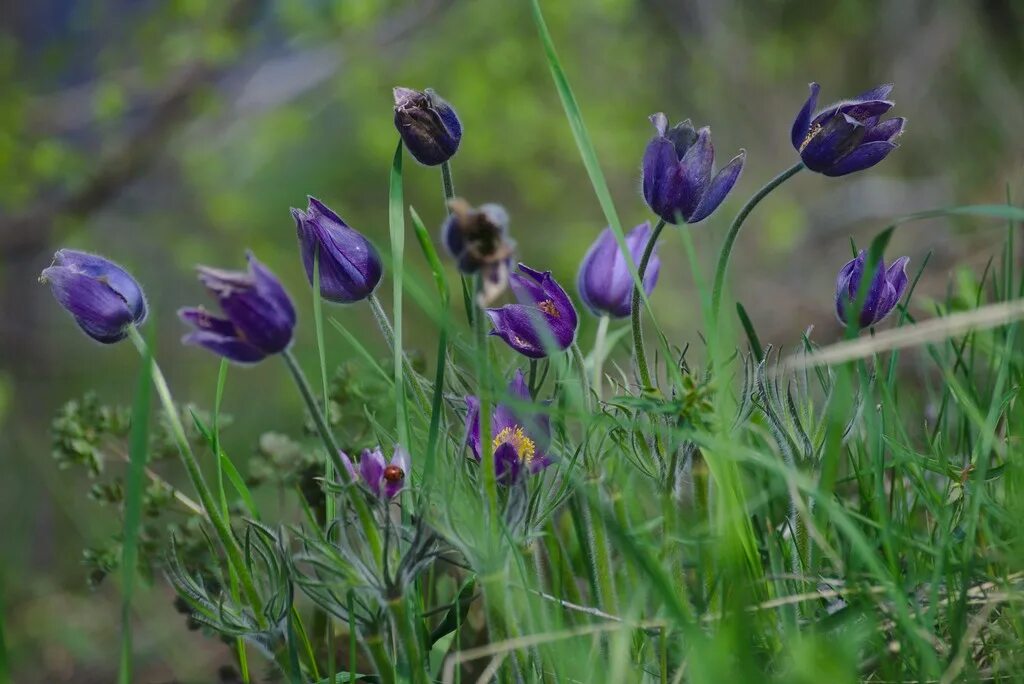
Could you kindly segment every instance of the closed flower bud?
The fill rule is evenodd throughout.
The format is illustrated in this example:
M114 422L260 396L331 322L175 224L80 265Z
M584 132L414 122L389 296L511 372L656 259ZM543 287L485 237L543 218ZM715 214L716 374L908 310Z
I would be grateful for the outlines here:
M79 327L89 336L102 343L114 343L126 337L129 326L142 324L147 314L146 302L140 286L128 272L113 262L89 253L66 249L56 252L51 266L42 271L39 281L50 285L54 297L74 318Z
M447 161L457 152L462 136L462 127L455 110L432 90L419 91L402 87L395 87L393 91L394 97L394 123L406 147L416 160L427 166L437 166Z
M884 261L879 261L876 272L869 282L865 282L869 289L864 299L858 322L861 328L872 326L882 321L896 306L908 286L908 277L905 270L909 261L909 257L900 257L886 269ZM848 324L848 313L855 311L859 290L866 265L866 254L862 249L856 258L846 263L840 271L837 278L835 298L837 317L844 324Z
M587 307L597 316L607 315L614 318L628 317L631 313L633 282L632 275L611 229L607 227L592 245L583 260L578 274L577 285L580 296ZM639 265L647 243L652 233L650 224L646 222L635 228L624 237L634 264ZM655 287L660 271L660 260L655 246L644 274L643 282L645 293L649 296Z
M696 131L688 119L669 130L667 117L660 112L649 117L658 133L647 146L643 159L642 189L645 200L654 213L667 222L675 224L681 219L686 223L696 223L709 216L721 203L739 178L746 157L743 150L716 174L713 174L714 156L710 128L704 127Z
M366 237L346 224L338 215L316 198L309 196L307 212L294 208L290 211L295 219L302 260L309 280L313 284L314 256L319 262L320 294L325 300L341 303L351 303L365 299L370 296L380 281L383 269L379 253Z
M410 466L409 453L401 445L395 445L391 461L386 461L380 446L372 450L364 449L361 453L357 469L353 466L350 458L344 452L340 453L341 459L353 481L358 480L377 498L386 501L393 499L404 489Z
M578 322L577 312L571 300L565 291L553 278L550 272L538 272L519 263L519 272L510 275L510 284L520 303L486 310L494 327L490 334L501 338L513 349L523 355L534 359L546 357L551 351L568 349L574 340Z
M820 88L817 83L810 83L810 95L794 121L790 140L808 169L829 176L840 176L869 168L880 162L899 145L894 142L903 132L906 119L896 118L880 121L881 117L895 104L886 98L894 87L890 84L880 86L848 100L835 103L818 112L814 113Z
M218 302L224 316L214 316L202 308L184 308L179 311L179 318L196 329L182 338L183 343L200 346L237 363L255 363L270 355L284 351L291 343L296 322L296 313L290 298L274 274L249 253L247 257L250 266L246 272L228 271L204 267L198 269L199 279Z

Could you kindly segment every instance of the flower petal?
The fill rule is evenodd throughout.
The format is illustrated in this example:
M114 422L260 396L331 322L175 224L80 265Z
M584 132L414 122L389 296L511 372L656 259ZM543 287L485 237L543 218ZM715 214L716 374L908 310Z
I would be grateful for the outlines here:
M655 214L670 223L677 223L676 214L679 210L680 200L684 186L680 164L673 143L664 137L656 137L648 144L643 157L642 191L645 201Z
M250 364L258 362L265 358L267 354L258 348L235 336L222 335L212 331L204 330L199 330L186 334L181 340L184 345L199 346L238 364Z
M144 293L134 277L117 264L100 256L76 250L62 249L55 254L53 265L66 267L72 271L82 273L104 282L122 298L132 313L133 321L140 326L148 313Z
M383 477L386 464L383 454L379 446L372 450L364 449L361 454L359 464L359 472L364 483L375 495L380 496L382 492Z
M869 168L881 162L893 150L898 146L886 141L863 143L851 152L840 159L831 166L821 171L824 175L832 177L842 176Z
M810 95L796 117L791 130L791 139L793 147L799 151L801 146L804 142L810 130L810 124L813 113L817 105L817 101L820 87L817 83L813 82L809 84Z
M465 431L466 433L465 442L470 448L475 458L479 461L480 455L481 439L479 417L480 402L478 398L474 396L468 396L465 398L467 410L465 422Z
M714 212L734 186L741 174L745 161L745 151L741 150L739 154L717 173L711 182L697 207L689 219L687 223L695 223L702 220Z
M902 117L896 117L882 122L870 128L866 133L862 143L881 141L892 142L902 134L906 119Z
M680 161L683 184L678 208L687 222L691 222L691 218L700 202L708 187L714 162L714 151L708 127L702 127L699 132L696 140Z
M74 318L83 331L97 341L108 344L119 341L126 336L126 327L133 323L133 314L123 297L104 281L63 266L50 266L41 273L41 280L50 285L52 293L56 299Z
M542 315L539 309L522 305L507 305L497 309L487 309L486 311L494 327L490 334L501 338L516 351L530 358L538 359L547 356L544 344L535 324L543 320Z

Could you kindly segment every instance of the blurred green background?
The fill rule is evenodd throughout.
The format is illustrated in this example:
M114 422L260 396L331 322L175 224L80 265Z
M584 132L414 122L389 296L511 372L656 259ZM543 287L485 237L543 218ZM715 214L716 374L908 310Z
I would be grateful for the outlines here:
M105 0L0 0L0 509L5 633L18 682L107 682L115 673L119 608L115 582L87 590L80 550L113 531L116 518L87 499L88 479L78 471L61 472L49 455L48 421L65 401L94 387L105 400L130 403L138 359L126 345L102 347L83 337L36 279L58 245L97 251L126 265L147 288L159 358L179 400L211 404L217 363L210 355L178 346L177 306L206 301L191 271L197 262L240 268L247 247L280 274L300 304L300 356L314 364L309 290L299 263L289 208L316 194L383 248L387 246L387 176L394 143L391 86L433 87L456 107L466 132L453 166L457 192L476 204L492 200L508 206L523 260L573 286L578 262L604 223L557 100L525 3L518 0ZM791 346L810 325L818 342L836 339L832 302L835 271L849 256L851 234L862 244L892 216L934 206L1005 201L1007 189L1024 196L1024 3L1014 0L902 0L898 2L782 0L546 0L543 6L625 224L634 225L650 217L639 194L639 167L653 111L711 126L722 164L743 147L749 156L741 181L718 213L691 229L702 272L692 274L677 234L663 240L661 280L652 303L673 343L701 345L696 278L708 279L727 223L746 197L795 159L788 131L813 79L823 85L823 103L894 81L895 114L909 118L901 149L871 171L838 180L803 173L771 197L750 220L733 260L732 293L746 305L764 341ZM137 638L141 682L210 681L226 650L187 631L162 580L140 593ZM224 439L236 455L252 451L259 430L294 428L301 410L281 364L272 362L230 374L224 407L236 420ZM955 268L982 269L1002 234L943 221L917 224L894 237L893 249L918 263L930 249L934 254L916 301L943 294ZM406 198L432 227L444 216L439 172L407 162ZM382 353L368 306L329 310ZM434 332L412 302L408 305L407 339L430 352ZM341 362L354 352L329 330L329 361ZM410 242L408 269L426 278L422 257ZM595 325L587 319L580 334L588 349Z

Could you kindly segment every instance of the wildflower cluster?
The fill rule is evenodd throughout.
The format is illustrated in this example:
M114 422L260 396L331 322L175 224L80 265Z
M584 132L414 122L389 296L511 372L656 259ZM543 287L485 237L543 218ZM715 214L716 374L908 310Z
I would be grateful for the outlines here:
M383 681L426 682L429 649L457 628L469 602L460 591L447 606L450 616L428 630L421 603L410 598L416 583L445 563L484 582L492 634L499 634L503 538L524 548L544 548L540 530L568 506L588 505L586 489L574 490L581 480L598 480L603 476L591 433L580 434L563 416L568 407L625 419L603 437L629 447L643 471L666 483L667 501L678 495L681 458L699 473L701 448L693 440L666 446L665 430L703 428L716 399L709 376L699 377L682 360L669 371L686 376L672 393L657 393L659 378L648 369L639 302L654 295L663 263L657 241L666 224L686 226L710 219L737 185L747 157L742 150L716 172L710 127L695 128L688 119L671 127L666 113L651 115L655 133L641 153L642 198L656 218L625 233L612 225L599 231L581 259L575 285L585 311L599 319L599 338L588 360L578 347L580 314L559 273L518 262L508 210L493 201L477 206L454 195L450 164L462 144L463 128L454 108L430 89L394 88L394 123L403 147L422 165L443 169L447 216L438 222L439 244L462 276L473 344L447 344L454 320L443 320L436 379L431 383L410 364L399 334L375 295L386 269L379 249L324 202L309 196L306 210L292 209L301 265L314 292L314 304L371 305L392 358L396 412L361 416L374 438L369 444L339 446L329 397L317 398L292 351L300 314L280 279L249 251L244 272L199 266L198 278L220 311L183 307L177 315L190 329L181 340L236 364L251 365L282 357L304 401L320 444L283 450L286 457L302 452L312 473L298 488L310 515L305 524L274 528L242 518L217 501L193 452L208 445L218 460L225 458L217 437L197 419L206 443L187 436L165 381L137 329L146 321L147 307L141 286L124 268L100 256L62 249L40 276L85 334L108 345L130 337L149 362L174 443L198 498L193 505L212 526L218 548L202 575L231 579L212 588L175 560L168 573L198 621L224 635L256 642L295 681L324 681L313 649L293 643L308 633L295 625L294 587L299 587L315 606L330 644L336 619L346 623ZM886 85L815 112L819 86L811 84L811 96L796 115L791 136L800 161L750 200L734 221L718 263L714 317L731 249L742 223L762 197L803 167L826 176L842 176L874 166L894 150L905 120L880 118L893 107ZM894 310L907 288L907 257L872 265L863 251L839 270L834 297L837 318L851 328L875 326ZM624 371L618 398L603 395L604 334L611 319L632 318L634 380ZM737 425L753 411L754 377L761 379L760 406L777 436L785 432L762 368L750 372ZM593 538L593 585L607 598L615 595L598 537ZM506 374L490 369L500 352L490 339L498 339L514 353ZM480 500L460 522L448 497ZM467 356L475 362L475 373L445 366ZM594 521L582 513L573 519L582 528ZM437 249L425 238L424 254L435 257ZM282 654L308 652L306 663ZM495 306L509 289L514 300Z

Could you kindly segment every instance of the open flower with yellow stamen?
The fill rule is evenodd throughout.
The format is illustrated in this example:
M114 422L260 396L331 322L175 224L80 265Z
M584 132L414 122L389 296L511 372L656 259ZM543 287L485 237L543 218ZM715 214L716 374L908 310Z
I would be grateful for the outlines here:
M578 317L575 307L565 290L553 278L551 272L538 272L520 263L518 267L519 271L510 275L509 282L519 303L486 310L494 328L490 334L501 338L513 349L523 355L535 359L542 358L553 352L568 349L574 341L578 323Z
M533 474L553 463L547 450L550 443L550 428L549 417L543 412L498 404L493 410L491 418L491 438L497 478L504 484L513 484L524 472ZM481 436L479 414L479 399L474 396L467 396L466 441L476 459L481 460ZM526 403L532 402L522 371L517 369L508 389L508 393L513 399Z

